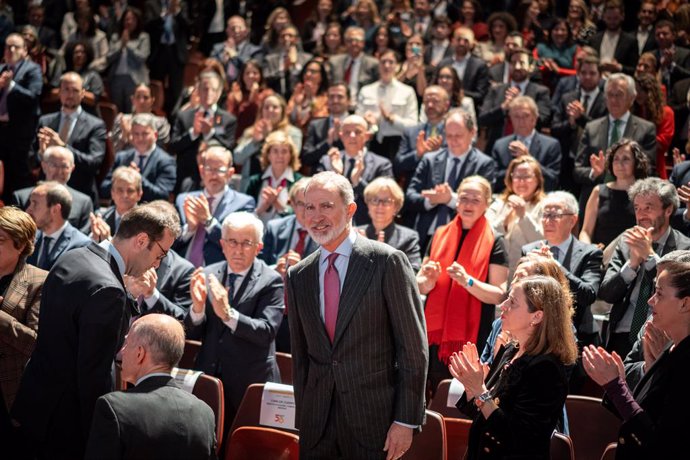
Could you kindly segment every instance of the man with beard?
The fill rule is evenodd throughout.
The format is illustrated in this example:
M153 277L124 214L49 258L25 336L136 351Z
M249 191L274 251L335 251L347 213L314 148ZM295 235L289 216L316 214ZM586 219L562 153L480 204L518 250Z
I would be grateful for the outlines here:
M300 452L306 458L398 459L410 448L414 429L422 425L424 417L424 392L428 359L426 331L421 302L411 266L402 252L359 235L352 227L351 221L356 209L352 187L346 178L333 172L322 172L311 178L305 192L305 217L310 235L322 247L290 269L287 277L288 303L294 374L293 379L296 402L296 425L300 431Z
M40 330L35 349L25 371L12 412L13 417L19 422L28 442L25 449L30 450L39 458L83 458L96 399L113 390L112 368L116 352L121 347L132 316L138 314L134 300L127 294L123 279L125 275L138 276L152 267L157 267L180 232L177 216L154 205L145 205L134 209L125 215L113 240L101 246L93 243L86 247L73 250L63 255L54 265L45 282L39 317Z
M607 350L616 352L621 356L627 355L648 315L648 301L652 294L657 262L661 256L678 249L690 249L690 240L680 232L670 227L670 219L679 205L679 199L675 187L668 182L657 178L647 178L632 185L628 192L630 199L634 206L637 225L625 231L616 249L598 293L600 299L613 304L610 316L605 342Z

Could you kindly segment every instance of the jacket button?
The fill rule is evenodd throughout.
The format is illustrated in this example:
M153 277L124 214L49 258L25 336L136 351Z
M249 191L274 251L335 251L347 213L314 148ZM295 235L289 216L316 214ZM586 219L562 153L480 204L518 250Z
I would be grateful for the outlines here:
M333 366L338 366L339 362L337 360L333 360L332 363Z
M618 440L619 444L624 445L625 443L625 438L620 436Z

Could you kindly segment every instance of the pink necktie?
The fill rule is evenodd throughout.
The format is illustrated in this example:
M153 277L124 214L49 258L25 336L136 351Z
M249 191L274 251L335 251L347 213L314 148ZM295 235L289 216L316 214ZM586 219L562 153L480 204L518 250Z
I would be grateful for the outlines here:
M324 277L324 317L326 330L332 344L334 338L339 304L340 290L340 281L338 271L334 264L339 254L333 253L328 256L328 265Z
M203 266L204 258L203 250L206 236L206 230L203 222L200 222L197 227L189 254L188 260L196 267ZM210 210L214 199L212 196L207 198Z

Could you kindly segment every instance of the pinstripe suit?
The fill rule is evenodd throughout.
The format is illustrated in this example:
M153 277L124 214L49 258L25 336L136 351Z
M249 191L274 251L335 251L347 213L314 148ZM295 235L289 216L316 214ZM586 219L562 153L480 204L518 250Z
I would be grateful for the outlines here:
M287 277L293 364L293 381L297 406L296 423L300 431L300 447L305 455L321 440L336 400L339 413L338 424L345 424L352 437L375 455L382 451L388 430L394 421L412 425L422 425L424 417L424 394L428 356L425 322L413 272L405 254L388 246L357 235L353 245L341 293L333 345L328 338L320 312L319 263L322 250L318 250L290 269ZM326 457L337 458L335 452Z
M0 375L0 379L2 390L8 410L14 399L24 368L33 350L37 334L39 309L43 284L48 272L27 264L20 262L5 293L0 309Z

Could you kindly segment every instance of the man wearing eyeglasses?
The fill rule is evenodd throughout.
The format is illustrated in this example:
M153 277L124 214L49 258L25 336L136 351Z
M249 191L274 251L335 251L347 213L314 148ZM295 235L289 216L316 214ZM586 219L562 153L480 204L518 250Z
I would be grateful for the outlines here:
M255 211L255 199L245 194L237 192L228 187L228 183L234 173L231 152L223 147L215 146L208 149L201 154L201 163L198 168L204 186L203 190L179 194L176 200L176 205L182 221L182 235L173 248L188 260L196 267L203 266L222 261L223 257L220 240L221 236L221 223L228 214L237 211Z
M599 328L592 315L591 306L595 301L602 278L602 266L603 252L595 245L584 243L573 236L572 232L578 223L578 200L568 192L558 191L549 193L542 202L543 212L541 221L543 229L544 239L524 246L522 250L523 255L532 252L537 252L553 258L560 266L569 282L570 290L573 296L575 312L573 323L577 331L578 346L593 345L597 346L601 344ZM573 372L570 383L571 390L579 388L584 381L585 375L580 364Z
M284 302L282 277L257 257L262 248L263 223L254 215L248 212L236 212L228 215L223 222L221 244L225 260L196 271L192 277L191 286L192 307L185 321L189 338L203 341L194 368L221 379L224 387L226 420L233 420L247 387L252 383L281 382L275 356L275 337L283 318ZM226 426L226 434L233 423L229 422Z
M90 230L90 222L89 217L93 210L93 204L89 196L67 185L75 166L73 153L67 148L57 146L53 146L46 149L41 162L42 171L45 176L46 181L53 181L64 184L72 197L72 205L68 219L71 225L78 229L83 233L87 234ZM25 210L29 204L29 199L34 187L32 186L15 191L9 203Z

